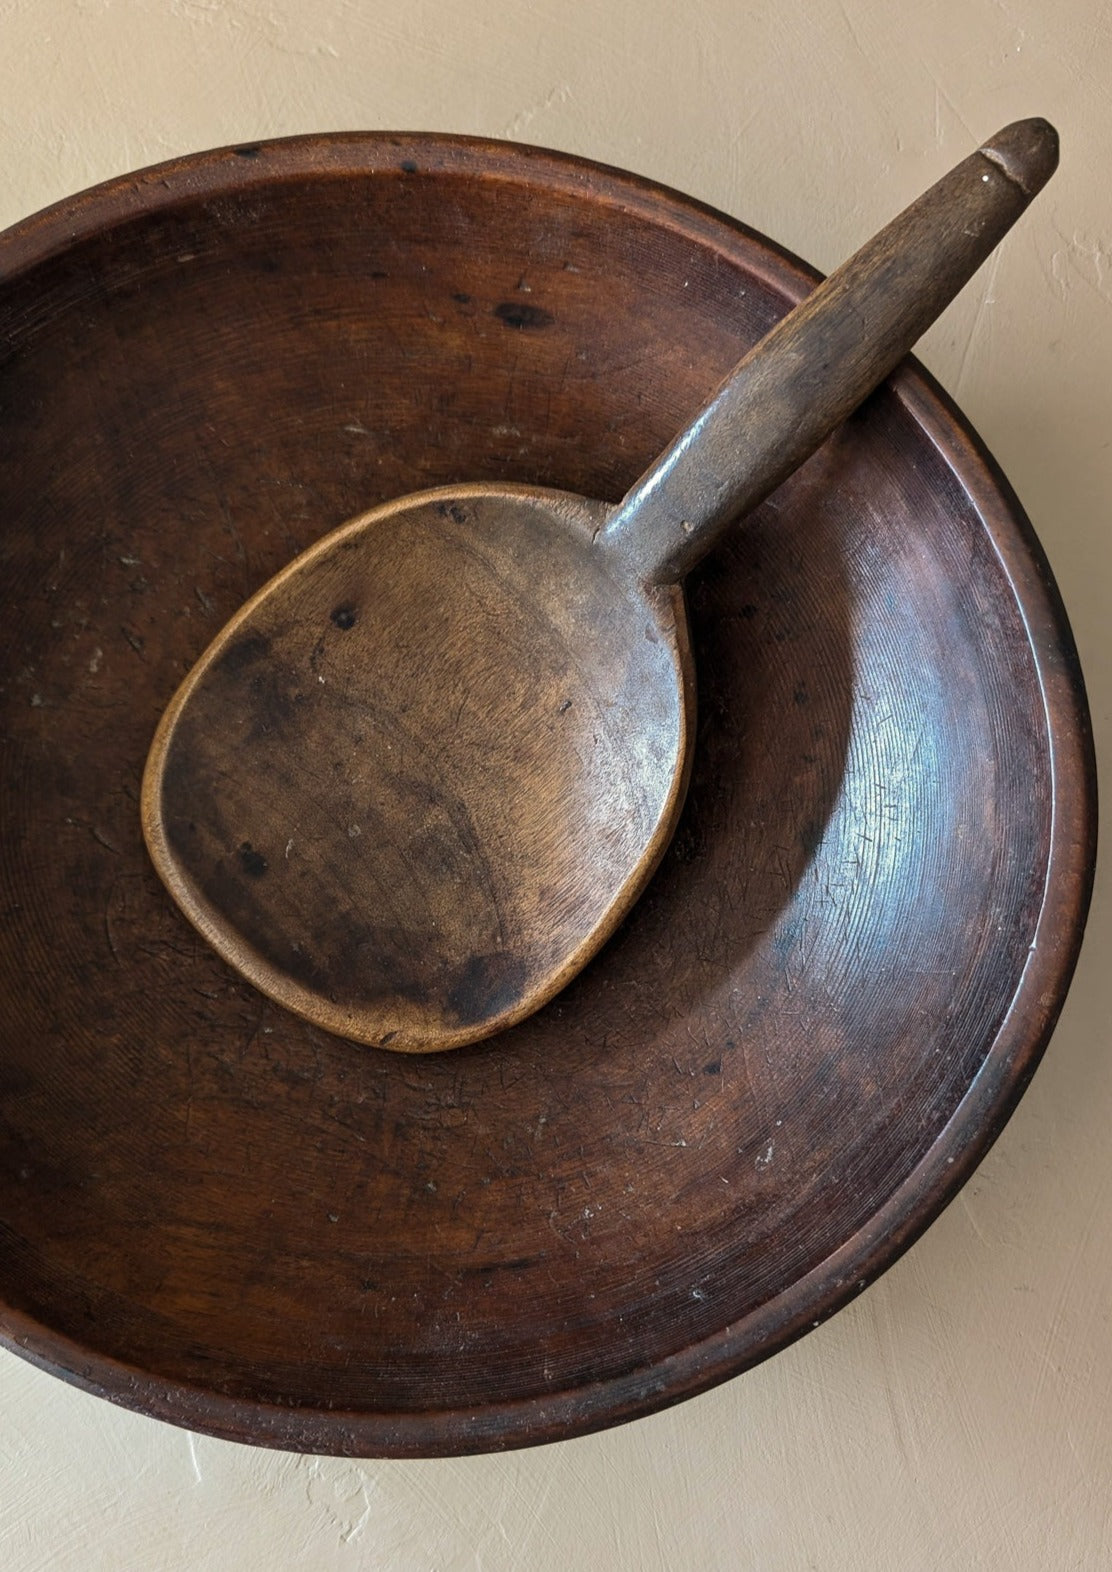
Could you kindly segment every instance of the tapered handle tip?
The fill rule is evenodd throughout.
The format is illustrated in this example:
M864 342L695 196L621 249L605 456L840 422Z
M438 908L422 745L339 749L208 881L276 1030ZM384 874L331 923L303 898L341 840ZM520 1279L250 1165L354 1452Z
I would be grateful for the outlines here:
M1045 119L1036 117L1015 122L1005 127L983 145L980 151L1003 171L1029 199L1034 197L1044 186L1056 169L1059 157L1059 140L1057 130Z

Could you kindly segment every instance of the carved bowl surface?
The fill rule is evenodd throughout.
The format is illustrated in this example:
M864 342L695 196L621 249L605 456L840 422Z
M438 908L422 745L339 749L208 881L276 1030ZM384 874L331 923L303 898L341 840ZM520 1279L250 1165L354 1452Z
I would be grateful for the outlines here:
M405 1058L329 1037L270 1003L226 967L182 918L150 868L139 831L138 784L157 719L184 674L240 602L320 534L382 499L454 480L515 479L616 499L750 343L807 290L815 275L763 238L669 190L559 154L463 139L371 134L313 137L201 155L96 188L0 236L0 823L0 1340L60 1376L146 1413L240 1440L307 1451L407 1455L467 1452L556 1439L646 1413L740 1372L827 1317L890 1264L951 1198L1008 1117L1052 1031L1079 947L1093 867L1094 784L1084 696L1069 630L1042 553L1012 493L957 410L910 363L689 581L700 694L695 774L675 843L634 914L581 977L538 1015L495 1039L445 1055Z

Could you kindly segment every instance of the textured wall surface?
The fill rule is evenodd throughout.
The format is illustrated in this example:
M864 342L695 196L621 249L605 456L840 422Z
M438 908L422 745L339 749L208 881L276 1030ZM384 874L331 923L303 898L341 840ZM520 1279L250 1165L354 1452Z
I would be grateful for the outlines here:
M930 0L893 5L881 0L721 0L414 1L404 9L361 0L0 0L0 224L109 175L197 148L306 130L369 127L457 130L543 143L637 170L711 201L828 268L998 124L1043 113L1062 130L1063 167L1030 216L922 343L921 356L965 409L1019 491L1053 562L1087 670L1102 767L1109 763L1112 645L1108 584L1112 557L1112 222L1106 173L1112 164L1112 9L1102 0ZM1004 1568L1048 1572L1112 1567L1112 1142L1112 1029L1107 959L1112 923L1107 879L1099 879L1087 946L1060 1027L1029 1094L975 1179L908 1256L832 1322L757 1371L667 1413L599 1436L508 1456L419 1463L348 1462L255 1452L114 1410L5 1355L0 1360L0 1564L9 1572L163 1572L523 1569L761 1569L766 1572Z

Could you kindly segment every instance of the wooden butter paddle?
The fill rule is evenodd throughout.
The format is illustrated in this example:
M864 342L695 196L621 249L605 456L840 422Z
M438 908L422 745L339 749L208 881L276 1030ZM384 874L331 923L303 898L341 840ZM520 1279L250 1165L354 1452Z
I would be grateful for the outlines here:
M215 638L168 706L152 745L142 788L143 828L156 869L185 914L225 959L269 996L324 1028L364 1043L410 1052L457 1047L509 1026L551 998L601 946L642 891L675 828L690 770L696 692L681 581L732 521L755 507L879 384L990 252L1057 166L1057 134L1044 120L1013 123L937 183L791 312L742 361L693 422L616 505L525 485L461 484L378 506L326 536L262 588Z

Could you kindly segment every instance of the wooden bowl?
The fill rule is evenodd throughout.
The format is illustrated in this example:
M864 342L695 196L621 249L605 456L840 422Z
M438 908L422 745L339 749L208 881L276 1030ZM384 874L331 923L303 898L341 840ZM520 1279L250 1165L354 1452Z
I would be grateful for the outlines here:
M146 1413L237 1440L317 1452L411 1455L476 1451L556 1439L649 1412L747 1368L834 1312L895 1259L958 1190L1008 1116L1044 1049L1071 976L1089 895L1095 833L1094 774L1081 674L1048 566L1012 493L956 410L910 365L733 537L690 584L701 697L695 778L677 838L649 892L595 963L542 1013L499 1038L440 1057L407 1059L326 1036L268 1002L221 963L180 915L148 865L140 834L137 787L155 723L182 676L242 599L328 528L383 498L452 480L506 478L616 498L749 345L815 278L763 238L677 194L567 156L457 138L372 135L317 137L211 153L110 183L0 236L0 371L3 582L0 815L0 1334L6 1346L79 1385Z

